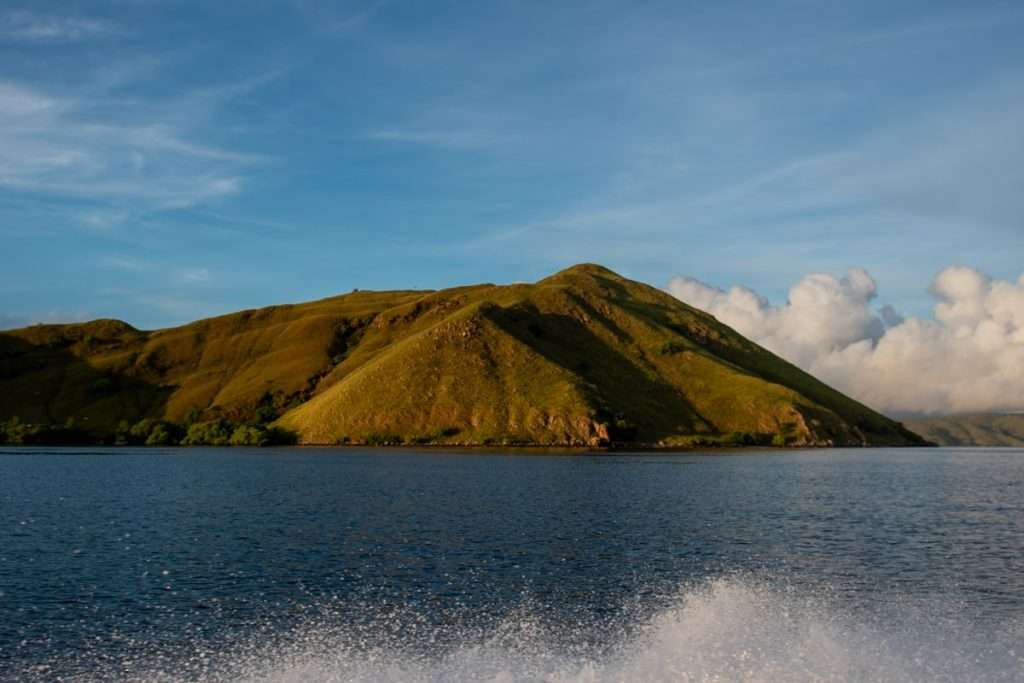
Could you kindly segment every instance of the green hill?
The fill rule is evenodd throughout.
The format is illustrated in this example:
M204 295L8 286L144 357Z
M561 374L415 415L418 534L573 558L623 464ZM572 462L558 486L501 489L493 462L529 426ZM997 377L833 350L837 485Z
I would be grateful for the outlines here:
M843 395L749 341L709 315L688 306L660 290L624 278L598 265L578 265L531 285L481 285L437 291L358 292L304 304L267 307L204 320L176 328L145 332L113 319L70 325L42 325L0 333L0 419L18 415L23 422L74 423L97 434L113 431L119 421L154 417L177 421L224 418L239 422L265 420L295 431L303 443L380 443L511 444L592 446L621 443L667 446L768 443L800 445L918 445L924 442L905 428Z
M982 447L1001 446L1024 447L1024 414L969 414L908 419L907 423L909 427L929 440L943 446L978 446Z

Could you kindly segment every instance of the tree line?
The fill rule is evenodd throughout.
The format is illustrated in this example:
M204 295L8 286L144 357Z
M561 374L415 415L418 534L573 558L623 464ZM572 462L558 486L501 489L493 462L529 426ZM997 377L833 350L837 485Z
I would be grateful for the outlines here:
M239 423L223 418L197 421L191 414L184 424L167 420L147 418L134 423L122 420L113 432L97 432L85 429L72 418L61 425L25 422L16 417L0 422L0 444L11 445L82 445L86 444L156 446L254 446L291 445L297 442L297 435L289 430L261 422Z

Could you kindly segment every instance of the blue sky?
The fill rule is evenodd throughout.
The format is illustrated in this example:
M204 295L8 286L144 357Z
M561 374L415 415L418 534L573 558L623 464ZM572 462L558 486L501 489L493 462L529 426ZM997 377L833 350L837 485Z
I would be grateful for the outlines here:
M928 281L945 266L964 263L998 278L1016 279L1024 268L1024 12L1021 3L857 2L717 3L649 2L304 2L199 3L150 1L26 3L0 2L0 327L40 320L118 317L142 327L158 327L246 307L311 299L359 288L436 288L468 282L533 280L574 262L595 261L660 287L679 274L719 285L744 284L778 301L807 272L864 267L878 280L884 301L909 314L928 313Z

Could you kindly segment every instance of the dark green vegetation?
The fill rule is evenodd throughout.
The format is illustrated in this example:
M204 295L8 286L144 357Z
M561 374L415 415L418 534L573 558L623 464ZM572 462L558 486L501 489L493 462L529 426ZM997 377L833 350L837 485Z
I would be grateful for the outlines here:
M984 447L1001 446L1024 447L1024 414L969 414L960 415L907 419L907 423L909 427L929 440L943 446L979 446Z
M260 440L258 435L223 425L271 425L296 433L301 443L603 446L629 444L674 447L713 445L921 445L923 440L901 426L832 389L746 339L712 317L652 287L629 280L597 265L580 265L530 285L481 285L438 291L356 292L315 302L246 311L146 333L111 319L71 325L40 325L0 334L0 419L18 415L25 424L62 424L70 418L93 436L116 435L121 421L161 420L168 439L186 444ZM184 434L170 424L191 425Z
M19 445L24 444L73 445L95 440L93 435L74 424L74 420L70 419L61 425L24 423L19 418L15 417L8 420L0 421L0 445L11 444Z
M236 424L224 418L184 425L160 419L144 418L133 425L123 420L113 431L103 430L91 430L78 426L71 418L63 425L23 423L19 417L0 422L0 445L56 445L93 443L122 445L171 446L183 445L240 446L290 445L296 443L297 435L283 428L261 424Z

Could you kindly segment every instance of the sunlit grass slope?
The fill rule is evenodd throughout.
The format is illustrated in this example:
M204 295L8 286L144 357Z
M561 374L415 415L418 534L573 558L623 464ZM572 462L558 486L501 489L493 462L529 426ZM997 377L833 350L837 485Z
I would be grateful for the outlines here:
M98 428L147 416L179 420L196 411L241 420L270 409L306 443L408 443L594 445L629 443L670 446L722 443L910 445L921 441L901 426L828 387L737 334L713 318L652 287L629 280L597 265L580 265L531 285L484 285L429 292L359 292L305 304L246 311L156 332L141 332L115 320L63 326L43 325L0 334L0 415L55 422L70 418Z

